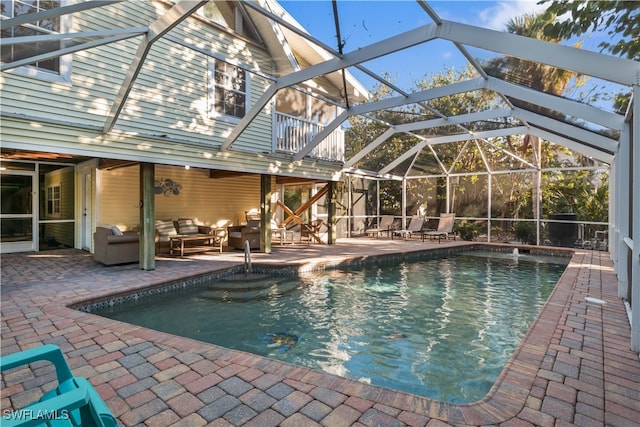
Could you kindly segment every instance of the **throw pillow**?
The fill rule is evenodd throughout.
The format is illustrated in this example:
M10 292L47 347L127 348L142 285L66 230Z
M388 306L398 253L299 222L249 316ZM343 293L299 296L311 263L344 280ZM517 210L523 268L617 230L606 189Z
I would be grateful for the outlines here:
M178 226L180 234L186 234L184 235L193 234L198 234L198 225L191 219L179 219L178 222Z
M115 236L122 236L123 234L123 232L115 225L111 227L112 234Z
M174 226L173 221L155 221L155 227L158 232L159 236L162 241L168 241L170 236L175 236L178 234Z

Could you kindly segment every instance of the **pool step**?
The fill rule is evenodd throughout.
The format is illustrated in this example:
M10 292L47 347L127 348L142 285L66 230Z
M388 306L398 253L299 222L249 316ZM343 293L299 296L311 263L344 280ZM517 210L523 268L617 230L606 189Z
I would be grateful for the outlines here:
M198 296L201 298L224 301L246 301L270 297L284 294L293 290L298 287L298 281L296 278L265 275L238 275L223 279L210 286Z

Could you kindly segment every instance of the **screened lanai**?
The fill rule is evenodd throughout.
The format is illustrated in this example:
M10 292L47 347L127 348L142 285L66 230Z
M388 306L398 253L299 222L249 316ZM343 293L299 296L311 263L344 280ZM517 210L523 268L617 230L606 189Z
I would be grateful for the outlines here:
M302 83L314 77L347 71L368 76L385 88L387 96L355 105L349 104L349 94L344 92L342 113L292 158L300 161L334 129L348 123L357 130L358 124L367 123L367 133L348 149L343 169L348 197L346 212L350 232L363 228L378 220L388 189L395 186L400 194L400 214L404 225L408 216L418 214L435 217L441 212L460 212L462 198L472 207L475 201L483 201L484 210L469 209L461 217L481 224L487 241L500 240L495 234L525 219L536 226L530 243L570 245L580 242L599 241L602 249L608 250L615 264L619 280L619 296L632 303L633 349L639 350L640 308L640 229L637 225L640 199L634 196L640 187L640 162L639 137L636 128L639 63L573 47L468 25L441 18L429 2L417 1L417 7L432 23L348 51L338 42L332 46L308 34L299 26L287 22L285 9L247 4L282 27L288 41L300 37L312 41L333 57L281 76L271 90ZM377 58L398 56L398 70L386 70L392 73L402 69L402 58L429 55L430 44L447 43L466 59L471 73L454 83L407 90L375 70ZM546 180L562 186L565 177L588 171L594 185L608 179L608 221L578 224L576 236L562 236L562 224L576 217L561 211L545 211L542 188ZM573 73L575 79L586 79L592 87L604 87L630 96L628 107L621 113L600 102L587 102L575 94L559 93L539 83L544 76L560 76L564 73ZM530 192L530 210L525 218L497 217L495 206L503 204L509 190ZM359 20L359 16L346 18L340 14L340 2L334 2L331 17L323 25L334 25L337 41L342 41L340 26ZM250 113L226 141L225 147L229 149L251 119ZM353 202L363 198L363 193L372 207L359 212L353 209ZM272 94L268 92L252 109L255 113L265 106ZM548 148L565 153L552 164L547 154ZM514 176L519 176L520 188L513 188ZM453 109L447 104L457 102L461 108ZM555 237L549 230L561 230Z
M470 25L441 17L434 2L416 1L415 12L423 15L426 24L372 39L372 43L351 47L339 37L349 19L359 22L360 18L344 12L344 2L326 2L331 12L324 25L332 27L336 36L332 44L309 33L284 6L269 0L240 2L244 15L272 28L291 46L312 46L303 58L290 54L274 60L277 69L263 95L255 100L219 148L222 153L235 150L238 139L264 109L269 108L278 91L292 87L314 88L314 81L328 80L344 91L340 98L326 99L340 107L340 113L290 158L291 163L313 161L308 155L334 130L343 127L355 134L361 127L369 132L347 141L346 156L336 181L344 183L349 201L343 212L350 222L349 233L376 221L385 203L384 189L394 187L400 196L398 214L403 222L414 213L436 218L442 212L456 212L457 218L478 223L487 241L500 241L499 231L520 221L535 224L534 244L547 244L549 226L564 223L565 218L553 219L549 215L567 212L544 210L542 186L549 180L561 180L561 176L590 170L595 181L608 174L608 222L584 223L579 236L584 241L599 232L614 263L619 283L619 296L628 302L632 331L632 349L640 352L640 196L640 138L638 128L640 83L640 65L636 62L589 50ZM62 51L36 52L13 63L2 63L3 71L37 60L43 60L147 33L104 123L103 131L108 134L119 116L151 42L163 36L206 2L182 1L163 18L141 29L124 29L66 36L68 42ZM400 73L409 57L428 56L432 46L445 44L467 61L469 72L456 81L411 88L397 84L383 72ZM570 73L596 87L605 85L608 90L629 95L628 107L622 113L572 94L559 94L538 84L540 75ZM506 218L496 213L507 191L521 191L530 193L529 209L524 217ZM385 89L386 96L359 101L345 81L345 73L371 80ZM74 12L110 2L88 2L41 13L43 18ZM365 189L372 209L354 212L351 202L361 197ZM550 163L546 154L549 146L566 149L560 163ZM395 70L379 70L376 60L397 57ZM474 211L471 207L481 200L484 208ZM518 175L519 188L511 182ZM450 108L458 101L463 108ZM280 43L276 38L264 43Z

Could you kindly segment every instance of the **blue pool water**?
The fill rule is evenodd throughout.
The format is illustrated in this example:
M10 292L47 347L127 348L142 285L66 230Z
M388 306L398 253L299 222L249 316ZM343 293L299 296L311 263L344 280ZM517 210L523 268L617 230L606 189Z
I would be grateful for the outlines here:
M335 270L299 278L283 277L219 280L182 291L150 297L100 310L96 314L151 328L265 356L358 380L452 403L472 402L481 399L486 395L548 297L566 266L567 258L518 256L470 252L439 259L371 265L345 270Z

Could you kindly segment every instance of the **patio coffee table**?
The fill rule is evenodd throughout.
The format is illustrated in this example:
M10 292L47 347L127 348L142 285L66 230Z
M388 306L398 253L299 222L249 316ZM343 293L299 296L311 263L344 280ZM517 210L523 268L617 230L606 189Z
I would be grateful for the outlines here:
M212 247L211 243L215 238L215 236L203 234L198 234L196 235L180 235L170 236L170 255L173 255L174 251L178 251L179 250L181 258L184 257L185 251L190 252L195 252L208 251ZM185 248L185 242L192 242L195 241L204 241L206 246L206 241L210 242L206 248L202 246L193 247L189 247Z

